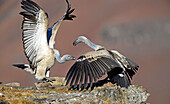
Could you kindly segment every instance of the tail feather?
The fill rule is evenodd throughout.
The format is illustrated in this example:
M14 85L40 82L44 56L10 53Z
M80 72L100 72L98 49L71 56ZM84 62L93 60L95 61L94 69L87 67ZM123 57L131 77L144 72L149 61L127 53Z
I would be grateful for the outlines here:
M31 69L30 65L26 64L13 64L13 66L17 67L31 73L32 74L34 74L34 72L32 68Z
M24 64L13 64L13 66L23 69L27 68L29 67Z

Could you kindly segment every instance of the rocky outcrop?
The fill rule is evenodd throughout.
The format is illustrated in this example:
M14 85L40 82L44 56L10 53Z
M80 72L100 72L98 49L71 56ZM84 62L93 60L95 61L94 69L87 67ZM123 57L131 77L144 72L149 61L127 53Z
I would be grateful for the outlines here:
M8 104L9 103L13 104L17 103L18 104L27 103L31 104L38 103L45 103L43 104L50 103L63 103L74 104L72 103L81 104L88 103L111 104L115 103L132 104L140 104L146 101L150 95L147 91L143 86L136 85L132 85L127 88L122 88L116 85L115 85L108 83L103 86L99 87L96 87L92 90L85 90L81 91L75 90L69 90L68 91L69 87L61 86L54 86L56 87L51 86L47 87L28 87L14 86L10 86L10 84L4 85L0 85L0 103L4 104Z

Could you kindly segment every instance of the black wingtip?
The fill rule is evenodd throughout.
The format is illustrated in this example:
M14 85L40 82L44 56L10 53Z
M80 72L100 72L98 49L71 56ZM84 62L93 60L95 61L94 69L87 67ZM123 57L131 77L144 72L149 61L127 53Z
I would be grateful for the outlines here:
M68 0L66 0L66 2L68 5L69 7L69 3Z
M37 12L42 8L40 6L31 0L22 0L21 3L22 4L21 8L22 8L28 12L32 14L36 15L36 11Z
M65 16L63 20L73 20L73 18L76 18L76 16L75 15L70 15L75 9L71 9L71 5L68 0L66 0L66 3L67 3L68 7L67 7L67 10ZM70 9L71 9L71 10Z
M76 8L72 9L68 12L71 14L75 9Z

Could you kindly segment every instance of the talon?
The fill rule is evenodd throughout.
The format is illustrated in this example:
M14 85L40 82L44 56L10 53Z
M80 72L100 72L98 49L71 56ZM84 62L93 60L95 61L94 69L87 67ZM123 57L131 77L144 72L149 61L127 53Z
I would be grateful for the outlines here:
M49 82L53 83L54 80L55 82L55 78L43 78L42 81L45 82Z

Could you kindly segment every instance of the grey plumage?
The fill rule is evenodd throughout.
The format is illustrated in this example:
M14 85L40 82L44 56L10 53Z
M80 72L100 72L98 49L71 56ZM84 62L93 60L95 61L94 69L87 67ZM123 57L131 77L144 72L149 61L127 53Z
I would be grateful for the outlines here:
M93 85L93 83L96 83L98 79L102 77L103 75L107 73L108 75L106 79L105 80L109 79L110 82L115 83L120 86L123 87L128 87L131 83L132 76L133 76L138 69L139 66L134 62L124 56L118 52L114 50L106 50L103 46L97 45L93 43L85 37L83 36L79 36L73 43L73 45L77 45L79 43L83 42L95 50L96 51L91 51L84 54L80 56L70 69L67 74L65 78L66 80L66 85L69 85L73 87L74 88L83 88L83 89L87 88L87 86L87 85L89 81L89 86L88 86L90 89ZM83 87L82 85L83 83Z

